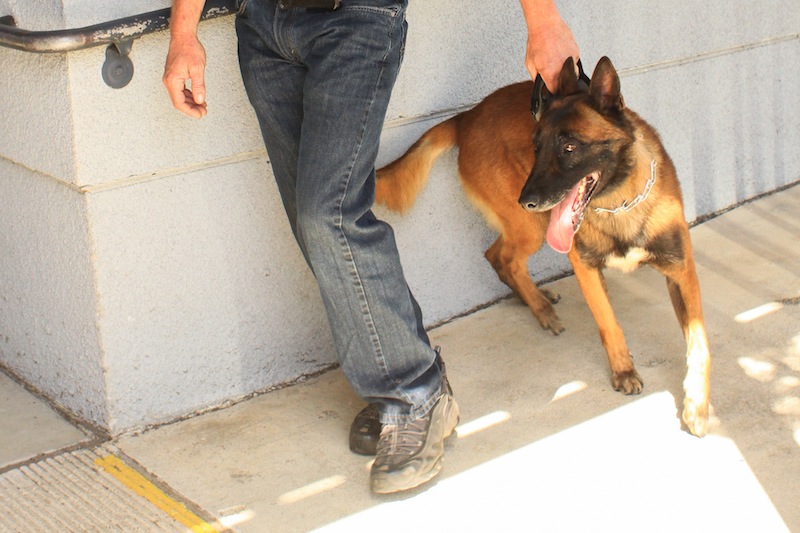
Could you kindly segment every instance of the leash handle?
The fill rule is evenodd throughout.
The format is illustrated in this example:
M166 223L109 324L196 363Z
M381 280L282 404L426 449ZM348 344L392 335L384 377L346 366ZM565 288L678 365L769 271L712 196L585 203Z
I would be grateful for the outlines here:
M535 121L538 122L540 118L543 100L543 96L542 91L545 87L542 76L537 73L531 98L530 111Z
M579 81L579 87L588 92L590 83L591 81L589 77L585 72L583 68L582 62L580 59L576 62L579 70L578 83Z
M537 76L534 83L533 93L531 97L531 106L530 111L534 119L538 122L541 116L544 100L544 94L543 92L546 87L541 75L537 73ZM577 64L579 72L578 75L578 83L581 90L588 92L591 80L585 72L583 68L582 61L578 59Z

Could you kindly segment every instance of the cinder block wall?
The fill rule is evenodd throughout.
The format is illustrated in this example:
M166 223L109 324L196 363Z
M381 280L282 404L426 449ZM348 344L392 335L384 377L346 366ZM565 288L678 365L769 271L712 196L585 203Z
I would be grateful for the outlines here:
M0 257L0 364L78 416L112 433L166 421L319 371L336 362L316 286L290 236L253 114L247 103L238 71L232 18L203 22L200 32L208 53L209 116L198 122L173 111L160 81L168 40L164 32L139 39L133 44L134 79L125 89L111 90L101 79L104 47L57 55L38 55L0 48ZM690 220L800 179L800 111L798 61L800 57L800 5L796 1L635 3L604 0L590 4L563 0L559 5L582 46L584 63L590 70L601 55L609 55L621 72L625 101L658 128L679 170ZM380 163L400 155L420 133L456 109L474 104L495 88L527 77L523 64L525 31L518 4L504 0L412 1L408 14L410 29L405 62L390 108ZM508 294L481 255L495 237L463 197L456 175L454 154L448 154L435 167L428 187L413 210L404 218L379 210L395 227L407 276L430 326ZM165 7L168 1L42 0L35 8L21 0L0 0L0 16L12 14L23 29L40 30L79 27ZM567 261L545 249L530 264L538 281L568 272Z

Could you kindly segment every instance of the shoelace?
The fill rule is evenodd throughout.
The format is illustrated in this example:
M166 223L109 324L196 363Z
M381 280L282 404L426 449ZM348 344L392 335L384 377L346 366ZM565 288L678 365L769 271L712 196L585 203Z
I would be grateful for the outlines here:
M429 418L424 417L407 424L395 425L384 425L381 434L380 443L378 447L378 458L389 455L395 457L406 455L412 455L418 451L423 444L427 433L427 429Z

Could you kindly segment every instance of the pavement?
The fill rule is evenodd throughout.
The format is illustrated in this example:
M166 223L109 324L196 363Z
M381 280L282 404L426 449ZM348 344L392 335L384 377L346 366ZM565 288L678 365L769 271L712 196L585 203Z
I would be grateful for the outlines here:
M353 395L339 370L224 408L149 430L108 440L68 421L13 380L0 374L0 531L214 531L228 529L241 532L370 531L662 531L667 532L800 531L800 186L794 186L738 207L691 229L713 359L711 433L702 439L689 435L680 424L685 346L661 276L647 267L630 274L607 271L608 290L646 388L640 396L625 396L611 389L607 362L594 325L573 276L547 284L563 297L557 309L567 330L557 338L545 333L518 299L510 298L431 330L431 341L441 346L462 415L456 436L448 441L443 472L433 483L407 493L382 497L371 494L368 483L369 458L349 453L347 442L348 425L363 404Z

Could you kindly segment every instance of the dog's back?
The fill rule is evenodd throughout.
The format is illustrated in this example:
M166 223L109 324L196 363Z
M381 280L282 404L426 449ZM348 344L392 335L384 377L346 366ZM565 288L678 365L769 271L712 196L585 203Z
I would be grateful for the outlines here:
M435 160L452 147L459 147L458 165L459 174L465 193L493 228L502 233L505 219L515 221L511 224L518 229L520 224L536 223L535 229L541 229L541 224L545 217L520 212L517 200L533 163L531 139L536 124L528 111L533 84L530 80L503 87L490 94L477 105L431 128L398 159L377 171L376 203L398 212L404 212L413 205L426 183Z

